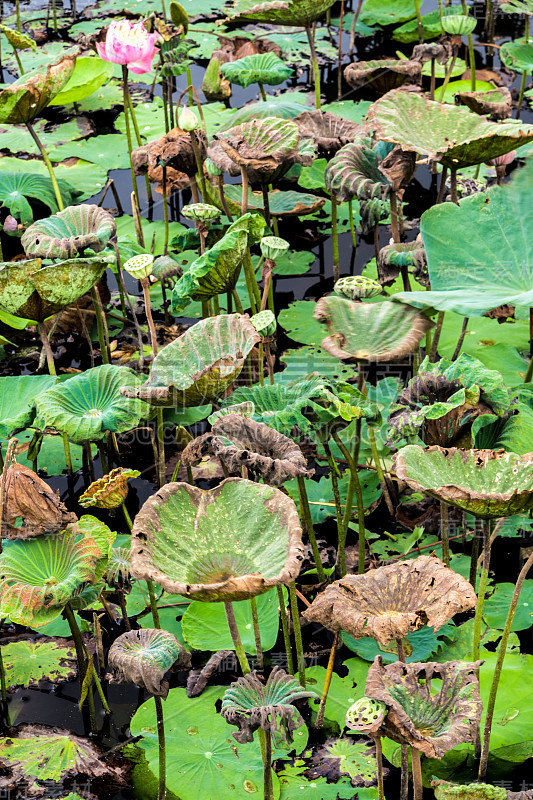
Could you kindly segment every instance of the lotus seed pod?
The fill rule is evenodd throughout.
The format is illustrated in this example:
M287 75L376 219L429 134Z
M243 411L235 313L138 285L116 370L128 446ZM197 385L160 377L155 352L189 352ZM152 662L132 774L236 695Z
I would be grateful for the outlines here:
M146 278L151 274L153 265L154 257L150 254L140 254L129 259L123 264L123 269L134 278L140 280Z
M261 252L264 258L274 261L286 252L289 248L289 243L285 240L281 238L273 236L268 236L261 239L260 244Z
M265 310L252 316L250 321L257 331L262 337L273 336L275 333L277 324L274 314L269 310Z
M472 33L476 27L477 23L476 19L462 14L455 14L442 18L442 26L445 32L450 35L467 35Z
M381 293L382 289L381 285L373 279L362 276L348 276L340 279L335 283L334 292L351 300L358 300L373 297Z
M346 726L352 730L369 734L377 732L382 723L387 711L386 703L367 697L363 697L351 705L346 714Z
M187 218L199 222L207 222L219 218L221 215L221 211L215 206L205 203L195 203L184 206L180 212Z
M223 173L210 158L206 158L204 162L204 166L209 176L213 177L217 177L222 175Z
M177 119L179 128L184 131L190 132L199 128L200 124L196 115L189 107L180 107L178 110L178 115Z

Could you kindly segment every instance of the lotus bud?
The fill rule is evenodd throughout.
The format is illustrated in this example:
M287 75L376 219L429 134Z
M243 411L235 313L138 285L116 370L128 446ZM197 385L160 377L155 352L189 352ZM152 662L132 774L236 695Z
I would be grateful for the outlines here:
M275 261L289 249L289 243L285 240L281 238L273 236L268 236L261 239L260 244L261 252L265 259L269 259Z
M125 501L128 491L128 486L127 482L129 478L135 478L140 475L140 471L124 468L116 468L100 479L92 483L80 497L78 503L84 507L94 506L99 508L112 509L119 507Z
M190 132L200 127L200 124L194 111L188 107L180 107L178 110L178 115L177 119L179 128L184 131Z
M340 279L334 284L334 291L338 294L354 301L373 297L382 293L382 288L379 282L367 277L361 276L348 276Z
M123 269L134 278L140 280L147 278L151 274L154 260L153 256L150 254L140 254L127 260L123 266Z
M201 222L205 223L217 219L221 216L221 211L215 206L205 203L193 203L183 207L181 211L184 217L191 219L197 222Z
M211 158L205 158L204 165L205 169L210 177L217 177L223 175L223 171L218 168Z
M3 230L8 234L13 234L17 232L18 228L18 223L16 219L12 216L8 215L5 220L3 226Z
M275 333L277 324L274 314L269 310L265 310L256 314L251 317L251 323L256 329L259 334L263 337L273 336Z
M351 705L346 714L346 726L352 730L363 733L375 733L380 727L387 712L387 708L384 702L367 697L363 697Z
M187 34L189 23L189 19L188 15L186 11L181 4L173 0L170 4L170 16L172 21L177 28L182 28L184 33Z

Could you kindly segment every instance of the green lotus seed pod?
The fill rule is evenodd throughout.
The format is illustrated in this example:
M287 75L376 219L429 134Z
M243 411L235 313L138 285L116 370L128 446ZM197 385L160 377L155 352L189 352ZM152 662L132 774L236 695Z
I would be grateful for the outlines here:
M275 333L277 324L274 314L269 310L265 310L252 316L250 321L257 331L262 337L272 336Z
M476 27L477 23L476 19L462 14L457 14L443 17L442 21L442 25L446 33L450 35L467 35L472 33Z
M189 19L188 15L186 11L181 4L173 0L170 4L170 16L173 23L176 27L182 27L184 34L187 34L189 25Z
M377 731L381 725L387 712L387 707L383 702L367 697L363 697L351 705L347 711L345 721L348 728L364 733L373 732Z
M260 247L262 255L266 258L274 261L286 252L289 248L289 243L285 240L281 238L273 236L269 236L267 237L263 237L260 242Z
M204 162L204 166L209 176L216 177L222 175L223 173L210 158L206 158Z
M185 206L181 209L181 213L187 218L200 222L207 222L219 218L221 215L221 211L215 206L205 203L194 203Z
M123 269L134 278L140 280L147 277L151 274L154 260L153 256L150 254L140 254L129 259L123 264Z
M362 276L348 276L340 279L335 283L334 291L338 294L352 300L356 300L374 297L382 292L382 288L378 281Z

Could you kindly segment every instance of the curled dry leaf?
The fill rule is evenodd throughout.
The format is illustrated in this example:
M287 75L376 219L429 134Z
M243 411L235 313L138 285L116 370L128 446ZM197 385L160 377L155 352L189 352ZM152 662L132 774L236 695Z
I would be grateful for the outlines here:
M392 186L393 191L397 192L411 181L414 175L416 168L416 154L412 152L406 152L397 144L392 150L380 163L378 167L379 171L385 176Z
M413 242L401 243L391 243L380 250L377 260L378 277L381 286L391 286L405 267L410 270L417 281L425 286L429 286L427 258L422 239L418 236Z
M234 655L234 651L230 650L219 650L212 655L202 669L191 670L187 679L187 696L190 698L200 696L213 676L216 674L221 664L229 657Z
M185 483L167 484L146 501L134 521L131 556L131 572L135 578L154 580L168 592L206 601L227 601L247 599L267 591L274 586L288 583L298 575L303 556L300 522L294 502L278 489L237 478L228 478L212 490L205 491Z
M116 223L112 215L104 209L96 205L84 204L77 206L70 206L52 216L33 223L22 236L21 243L27 255L34 257L66 259L73 257L87 249L97 252L103 251L106 247L110 238L116 234Z
M480 115L486 115L496 120L506 119L512 114L512 97L508 87L500 87L486 91L460 92L454 96L456 104L467 106L470 110Z
M482 710L477 673L483 661L472 662L454 661L443 663L404 663L400 661L384 666L381 657L377 656L369 670L365 690L367 696L385 703L388 708L388 713L380 730L382 734L402 744L409 744L430 758L442 758L446 752L463 743L474 741L479 726Z
M384 94L405 84L420 81L422 65L419 61L410 60L385 58L368 61L359 61L348 65L344 71L344 76L348 84L353 88L368 87L380 94Z
M470 583L433 556L420 556L415 559L384 566L361 575L348 575L327 587L302 614L310 622L318 622L331 631L343 630L355 638L373 637L384 648L394 639L401 639L427 624L437 631L456 614L473 608L476 604L476 595Z
M76 514L69 512L65 505L61 502L59 493L52 490L46 482L39 478L37 474L27 467L17 463L12 463L7 470L5 489L5 503L2 522L2 537L9 539L26 539L43 534L50 534L55 533L77 520Z
M79 498L78 502L85 507L93 506L110 509L116 508L122 504L126 498L128 491L128 479L140 476L140 471L120 467L114 469L109 473L91 484L83 493Z
M140 175L147 174L151 183L158 183L162 190L163 167L162 162L167 166L167 189L169 193L182 190L189 185L189 177L195 174L197 168L191 141L190 134L183 131L179 128L174 128L168 133L153 141L143 145L133 150L132 159L135 173Z
M175 666L187 669L191 666L190 655L177 640L173 634L161 629L140 629L126 632L118 637L110 648L108 656L108 667L110 671L105 677L112 683L132 683L156 696L166 697L169 689L168 681L164 681L165 674Z
M354 137L363 130L360 124L342 118L335 114L318 110L307 110L297 116L294 120L298 127L302 136L312 139L317 146L320 154L334 153L345 145L353 141Z
M182 462L186 465L197 465L205 455L216 455L231 475L241 475L242 466L246 466L254 476L260 476L267 485L280 486L287 480L297 476L310 477L314 472L307 469L307 462L298 445L289 438L264 424L237 414L231 414L222 417L215 422L211 433L207 433L189 443L182 454Z

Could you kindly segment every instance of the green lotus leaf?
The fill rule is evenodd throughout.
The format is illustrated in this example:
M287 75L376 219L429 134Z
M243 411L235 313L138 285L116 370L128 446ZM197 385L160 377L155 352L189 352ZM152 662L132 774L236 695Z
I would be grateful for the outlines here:
M108 668L111 672L105 677L112 683L132 683L156 696L166 697L168 693L168 683L163 680L166 673L178 662L180 666L190 665L190 657L172 633L158 629L141 629L127 632L116 638L108 652Z
M53 683L69 680L76 676L76 655L73 647L61 640L45 639L34 641L29 639L12 642L2 645L2 655L7 687L25 687L36 686L42 681Z
M283 0L265 0L261 2L254 0L236 0L230 10L229 20L244 22L264 22L279 25L284 25L300 27L309 27L333 5L334 0Z
M512 107L512 97L510 91L505 87L491 88L484 91L459 91L455 96L455 102L466 106L472 111L479 115L487 115L497 119L505 119L511 115Z
M471 92L472 86L471 79L460 79L450 82L445 88L441 100L441 92L437 93L440 102L454 104L459 104L459 93L472 94L481 94L492 90L497 91L493 83L477 79L475 83L475 92ZM503 87L499 98L503 99ZM465 102L463 105L467 105Z
M352 739L354 737L329 738L324 744L316 749L311 758L312 767L305 774L312 780L326 775L330 781L338 781L342 775L349 776L353 787L366 787L375 786L377 765L376 766L375 748L369 738Z
M387 26L392 24L406 21L416 16L416 10L414 0L390 0L385 4L380 0L366 0L362 9L360 18L369 26L373 27L376 25Z
M281 190L275 189L268 193L270 211L271 215L280 217L303 216L314 213L322 208L327 200L312 194L299 192L292 190ZM224 194L230 205L230 211L234 209L240 213L242 197L242 185L229 184L224 187ZM248 208L262 212L264 207L264 199L262 193L248 190Z
M60 616L65 605L83 590L86 585L95 582L98 562L102 557L102 549L92 537L74 531L60 536L41 536L25 541L16 540L4 545L4 549L0 557L0 607L2 616L9 616L12 622L37 628L50 622Z
M298 573L304 555L299 520L293 501L278 489L238 478L228 478L212 490L205 491L184 483L169 483L146 501L134 521L131 556L131 569L133 577L154 580L168 592L210 602L240 600L264 593L273 586L293 580ZM243 517L247 520L246 526L242 526Z
M407 311L404 315L396 313L397 304L387 302L366 304L352 301L342 297L333 295L319 299L313 316L322 323L327 324L330 335L322 341L322 348L337 358L378 362L405 357L415 349L422 338L432 325L429 319L419 313L413 308L406 307Z
M109 759L103 758L103 750L94 742L58 728L50 728L40 725L23 725L17 727L17 736L0 738L0 765L9 771L10 778L18 781L17 788L28 787L30 795L42 795L44 787L36 782L57 782L82 775L91 778L105 779L108 785L124 783L121 777L122 768L111 765Z
M419 82L422 66L420 62L401 59L384 58L368 61L358 61L348 65L344 70L344 76L348 84L353 88L368 87L380 94L384 94L405 84Z
M37 49L37 44L34 39L22 32L13 29L5 25L0 23L0 34L3 34L11 46L18 51L19 50L23 50L31 48L35 52Z
M217 131L223 131L246 122L267 117L277 117L283 119L293 119L302 113L302 101L297 101L298 93L283 93L281 103L279 98L274 98L263 101L259 101L251 103L239 109L231 109L231 116L228 116L228 122L223 122ZM296 97L294 101L290 99L292 96Z
M442 626L437 633L427 626L421 628L407 635L403 640L404 649L407 663L425 661L430 660L438 655L445 644L455 640L457 628L452 621ZM341 639L348 648L366 661L371 662L375 659L376 655L381 655L384 663L391 663L397 660L397 647L395 643L390 643L385 649L381 648L373 638L365 637L356 639L341 631Z
M319 697L315 692L303 689L298 680L275 665L265 685L255 671L245 676L240 677L226 689L222 701L221 714L229 724L238 726L239 730L232 734L236 741L242 744L252 741L254 732L260 728L277 742L292 743L293 739L292 733L303 724L303 720L294 703L299 700Z
M501 4L499 8L502 12L511 14L512 13L533 15L533 0L505 0L505 2Z
M306 489L308 496L313 524L320 524L330 517L336 515L335 502L330 476L323 475L318 481L312 480L307 482ZM362 491L363 505L366 514L373 510L380 498L381 488L375 472L370 470L360 470L359 477ZM349 475L345 472L338 483L341 505L345 504L348 488ZM297 483L296 480L285 483L285 488L294 500L299 510L300 508Z
M421 95L409 92L395 91L389 93L371 106L367 116L368 121L378 138L401 145L402 149L424 155L451 168L456 169L480 163L504 154L533 140L533 126L523 124L517 121L496 123L488 122L460 106L453 106L432 101Z
M50 106L66 105L72 103L77 103L95 92L112 77L112 65L96 56L85 56L77 58L73 73L64 87L50 102Z
M183 75L194 62L189 56L189 51L195 47L194 42L182 39L180 33L160 43L159 47L162 61L161 74L166 77Z
M47 375L25 375L13 377L9 376L0 378L0 439L7 439L17 429L27 428L33 421L35 416L34 401L37 395L56 384L56 377Z
M199 321L171 343L162 348L154 359L148 381L139 389L125 389L121 392L128 397L139 398L157 406L190 406L206 404L219 398L240 374L246 357L260 337L247 316L236 314L226 314Z
M387 196L391 189L391 185L388 179L379 169L380 160L377 150L371 146L371 139L359 137L356 141L341 148L329 162L324 173L326 189L340 202L346 202L356 197L361 201L377 198L382 199Z
M19 317L41 321L53 315L66 306L74 302L91 289L103 274L108 266L115 263L115 256L102 253L96 256L67 259L43 266L41 258L9 262L0 262L0 309Z
M507 68L520 73L529 73L533 72L533 42L521 39L509 42L505 42L501 47L500 52L500 57L503 63Z
M80 193L76 200L82 201L98 193L105 187L107 172L99 166L79 158L75 162L55 164L54 171L58 180L63 180ZM36 159L23 159L10 156L3 156L0 160L0 173L13 173L41 175L49 177L46 166L43 161Z
M519 455L502 451L431 447L425 449L416 445L409 445L394 455L393 465L397 475L415 490L436 498L482 518L497 518L525 512L533 506L533 453Z
M413 436L420 436L426 445L455 446L459 444L472 444L472 426L479 415L490 415L490 421L507 415L511 405L511 396L504 386L499 372L487 369L479 360L462 353L454 363L443 359L435 363L430 363L427 356L420 366L418 375L410 381L390 410L388 440L396 445Z
M254 83L270 85L277 85L290 78L293 73L293 69L286 65L273 51L246 56L235 61L220 64L220 71L227 80L245 88Z
M189 17L187 12L183 6L179 3L174 0L171 0L170 7L170 16L173 22L176 27L182 26L185 34L187 34L189 23Z
M487 192L475 194L462 200L459 206L451 203L439 204L423 214L421 222L421 234L427 256L432 291L395 294L394 298L415 306L449 310L468 317L480 316L493 309L506 304L529 307L533 306L533 243L527 232L533 223L533 205L530 201L533 176L533 160L504 186L490 188Z
M241 267L249 247L256 243L261 239L266 224L263 217L257 214L247 213L231 224L222 238L191 264L188 270L177 282L172 292L172 312L178 316L189 304L193 300L203 301L235 288Z
M38 175L9 173L0 173L0 206L7 209L20 223L27 224L33 222L33 209L28 199L37 200L47 206L53 212L59 211L50 178ZM67 205L75 200L79 193L65 181L59 179L58 183L63 201Z
M46 66L27 72L17 80L0 91L0 123L21 124L32 121L64 87L70 79L74 71L76 56L72 54L60 56L57 61L50 63Z
M455 784L442 780L436 780L431 783L434 790L436 800L507 800L508 794L506 789L483 783L474 783L466 785L461 785Z
M442 24L444 30L448 35L467 36L473 33L477 24L477 20L464 14L456 14L443 17Z
M433 662L405 664L399 661L384 667L378 655L369 670L365 690L367 696L386 704L388 712L379 732L398 742L410 744L429 758L442 758L445 753L460 744L474 741L480 721L482 710L477 673L482 662L451 661L443 664Z
M110 365L101 365L74 376L66 382L45 391L36 398L37 424L43 427L50 427L67 434L70 441L77 444L89 441L99 441L105 438L107 431L122 433L136 427L141 420L150 417L150 409L142 400L124 397L120 392L121 387L139 387L144 382L139 375L127 367Z
M426 42L442 35L441 14L438 9L427 14L422 15L423 39ZM393 34L394 39L404 43L419 42L418 20L415 18L394 29ZM442 12L444 16L453 15L457 13L457 7L443 7Z
M96 205L83 204L76 206L70 206L54 215L34 223L23 234L21 241L27 255L35 257L68 259L87 249L97 252L103 251L106 247L110 238L116 234L116 224L112 214Z

